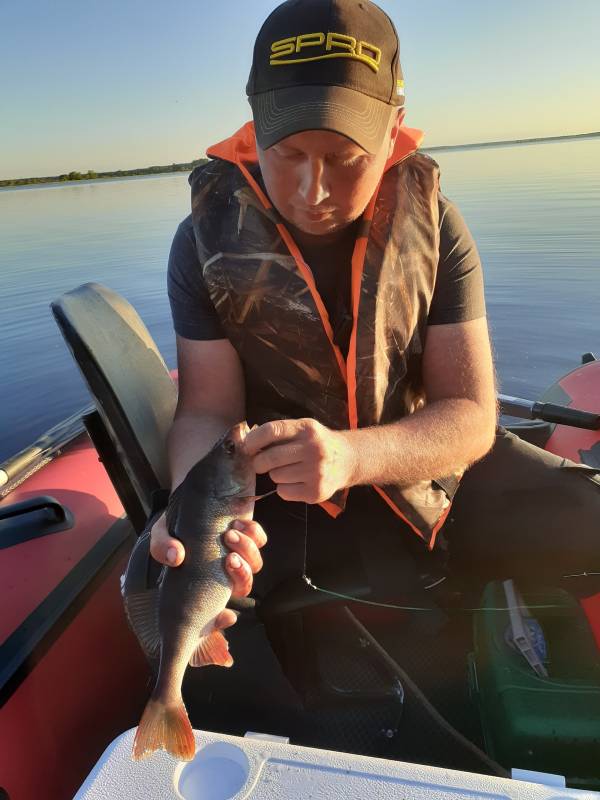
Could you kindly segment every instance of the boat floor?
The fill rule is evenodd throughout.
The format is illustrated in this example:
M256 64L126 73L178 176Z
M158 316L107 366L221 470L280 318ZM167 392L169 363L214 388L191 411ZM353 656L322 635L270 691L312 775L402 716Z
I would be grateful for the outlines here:
M270 631L270 640L263 626L254 619L240 620L228 635L236 663L230 671L212 667L188 671L183 693L193 726L242 736L248 730L290 737L292 743L487 773L488 766L432 719L409 684L403 683L404 702L391 690L390 674L355 632L340 624L337 611L325 616L322 608L318 616L288 619L284 638L295 640L295 646L282 648L282 637ZM452 726L478 747L484 747L477 709L469 694L466 657L472 648L472 622L470 614L450 618L443 613L423 614L409 619L404 612L374 610L352 603L352 611ZM286 653L285 673L271 646Z

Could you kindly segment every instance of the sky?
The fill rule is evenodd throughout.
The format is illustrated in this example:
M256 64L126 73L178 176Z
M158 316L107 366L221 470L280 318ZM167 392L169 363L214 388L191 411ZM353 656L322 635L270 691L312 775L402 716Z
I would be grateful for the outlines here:
M204 156L207 146L228 136L251 117L245 93L254 39L264 19L279 2L268 0L55 0L0 0L0 178L53 175L71 171L100 171L188 161ZM600 131L600 0L419 0L415 2L383 0L378 4L392 17L399 34L406 95L406 125L424 130L426 146Z

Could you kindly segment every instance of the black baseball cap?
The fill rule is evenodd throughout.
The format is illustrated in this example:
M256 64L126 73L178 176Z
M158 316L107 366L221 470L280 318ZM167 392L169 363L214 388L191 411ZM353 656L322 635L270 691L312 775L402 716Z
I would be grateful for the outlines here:
M393 23L384 11L368 0L288 0L276 8L263 23L255 42L252 65L246 89L253 113L257 142L262 149L266 149L289 135L310 129L327 129L347 136L368 152L375 153L382 143L393 109L404 105L404 84L399 58L399 40Z

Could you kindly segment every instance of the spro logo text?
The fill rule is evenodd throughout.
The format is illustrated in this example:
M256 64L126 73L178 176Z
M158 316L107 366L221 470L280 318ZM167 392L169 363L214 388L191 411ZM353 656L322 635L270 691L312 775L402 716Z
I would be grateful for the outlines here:
M323 60L334 58L350 58L367 64L374 72L378 72L381 59L381 51L377 46L349 35L333 32L314 32L286 38L273 42L271 46L270 65L277 66ZM316 52L313 48L319 48Z

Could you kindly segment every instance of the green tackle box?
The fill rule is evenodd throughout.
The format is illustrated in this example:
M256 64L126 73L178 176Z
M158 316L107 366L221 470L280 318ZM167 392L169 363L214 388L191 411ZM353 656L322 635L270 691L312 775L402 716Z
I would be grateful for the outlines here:
M600 655L585 613L575 598L560 588L531 592L522 591L522 600L532 618L537 640L534 651L547 672L547 677L538 675L512 641L512 629L503 582L492 582L484 590L480 611L474 614L474 651L469 657L471 692L478 705L487 750L494 759L508 768L527 769L563 775L571 787L600 789Z

